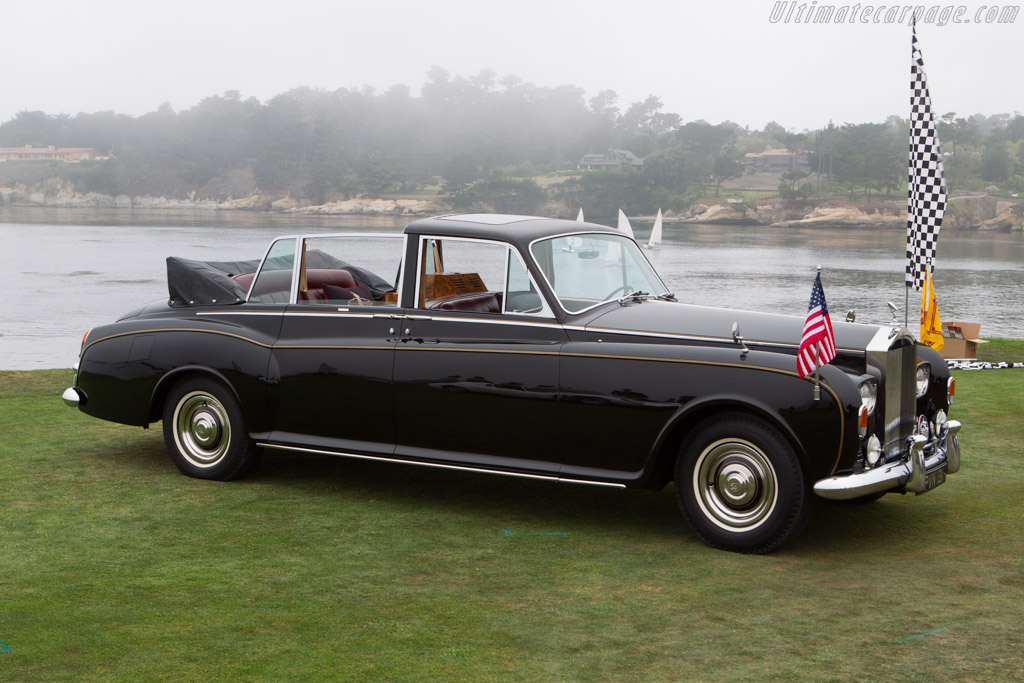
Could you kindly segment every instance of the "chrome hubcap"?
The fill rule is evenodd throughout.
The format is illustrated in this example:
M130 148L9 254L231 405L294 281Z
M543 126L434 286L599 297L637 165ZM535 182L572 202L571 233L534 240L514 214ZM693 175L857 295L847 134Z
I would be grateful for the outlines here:
M722 439L711 444L701 453L696 462L693 484L697 503L708 519L724 529L735 531L746 531L755 528L764 522L775 508L777 501L776 473L768 457L755 445L742 439Z
M224 407L216 398L207 392L195 391L185 395L177 405L174 416L174 438L180 452L190 463L198 467L210 467L218 463L227 453L231 435L230 424Z

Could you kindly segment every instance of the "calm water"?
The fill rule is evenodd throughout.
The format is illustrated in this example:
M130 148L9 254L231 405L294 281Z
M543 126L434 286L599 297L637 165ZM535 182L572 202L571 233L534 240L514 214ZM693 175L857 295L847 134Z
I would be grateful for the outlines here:
M0 208L0 289L4 294L0 318L0 369L68 368L76 359L83 332L141 304L166 297L165 258L171 255L204 260L258 259L274 236L299 232L398 231L409 221L400 218L283 216L274 214L191 212L131 212ZM663 246L646 252L680 301L804 316L816 267L821 264L823 284L832 315L840 320L851 307L862 322L889 322L886 300L904 307L904 236L901 231L773 229L769 228L666 224ZM943 321L960 320L981 322L981 335L1024 338L1024 235L944 231L940 237L935 279ZM633 221L638 240L645 239L651 225ZM911 299L911 321L919 307L919 293Z

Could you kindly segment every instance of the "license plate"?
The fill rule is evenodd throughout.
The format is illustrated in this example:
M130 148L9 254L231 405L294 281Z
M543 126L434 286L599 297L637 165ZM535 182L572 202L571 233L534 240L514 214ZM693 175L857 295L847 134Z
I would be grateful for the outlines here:
M943 484L946 480L946 469L938 469L931 472L927 472L924 491L920 492L923 493L929 491Z

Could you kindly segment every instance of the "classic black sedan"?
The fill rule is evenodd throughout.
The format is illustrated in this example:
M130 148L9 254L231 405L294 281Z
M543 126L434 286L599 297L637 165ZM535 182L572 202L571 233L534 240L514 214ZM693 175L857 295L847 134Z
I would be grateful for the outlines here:
M221 480L242 477L266 450L314 453L566 482L658 489L673 481L681 511L702 540L712 546L742 552L769 553L795 535L807 520L812 496L868 501L889 492L926 493L959 469L958 423L946 417L956 387L943 360L904 329L836 322L838 357L814 378L798 376L795 359L804 319L678 303L632 238L595 224L510 215L449 215L413 222L400 235L348 234L280 237L259 262L201 262L168 258L169 299L149 304L87 333L65 402L94 417L143 427L162 419L165 443L177 467L189 476Z

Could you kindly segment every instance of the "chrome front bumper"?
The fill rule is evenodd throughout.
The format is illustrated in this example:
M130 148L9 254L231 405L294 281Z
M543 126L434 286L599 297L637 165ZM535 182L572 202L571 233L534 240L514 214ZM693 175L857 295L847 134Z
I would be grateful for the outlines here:
M960 467L960 448L957 435L961 427L960 421L950 420L937 427L936 434L932 439L916 434L908 438L904 455L901 460L884 464L858 473L821 479L814 484L814 492L825 499L848 500L894 489L918 494L923 493L938 485L934 478L937 472L956 473Z
M68 407L77 407L82 404L84 404L84 394L76 387L68 387L63 393L61 398Z

